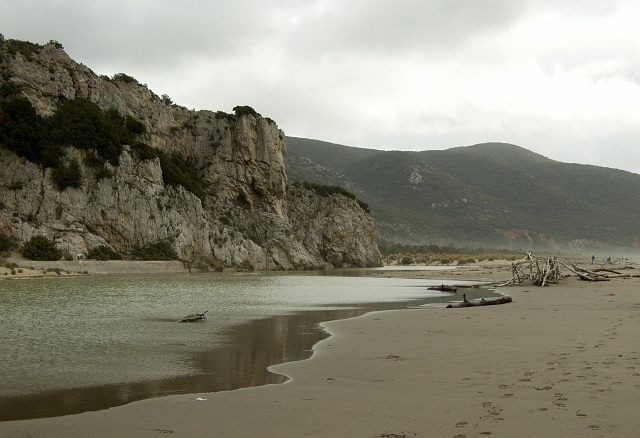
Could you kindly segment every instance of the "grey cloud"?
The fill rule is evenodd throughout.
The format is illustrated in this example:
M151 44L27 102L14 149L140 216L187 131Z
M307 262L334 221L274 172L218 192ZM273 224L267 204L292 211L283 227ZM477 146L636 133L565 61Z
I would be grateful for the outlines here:
M307 16L295 30L295 38L291 39L292 43L312 52L343 51L401 52L450 48L463 43L471 37L484 32L495 32L511 25L520 15L524 8L518 1L498 0L491 0L480 2L471 2L464 0L436 0L428 1L414 0L398 1L388 0L372 1L360 0L348 2L334 0L326 2L329 6L325 12Z
M254 40L267 37L274 32L269 14L276 10L279 2L273 2L260 5L252 0L195 1L181 2L167 0L151 1L77 1L55 2L22 0L17 2L2 1L4 19L0 18L0 24L7 37L22 38L42 43L52 39L60 41L68 51L86 63L99 63L150 64L156 67L168 68L176 64L182 57L191 55L213 57L231 56L250 49Z
M321 139L355 146L402 149L444 148L488 141L510 141L561 161L577 155L595 164L623 167L634 172L637 160L638 112L631 102L639 95L640 41L635 30L616 28L621 10L632 20L640 15L636 0L262 0L196 0L192 1L100 0L0 0L0 31L7 37L43 43L53 38L61 42L72 57L100 73L126 72L147 83L156 94L169 93L177 103L190 107L227 110L244 103L277 121L287 134ZM602 87L608 82L624 82L624 87ZM577 88L562 79L567 77L580 83ZM611 145L616 145L614 152L603 152Z

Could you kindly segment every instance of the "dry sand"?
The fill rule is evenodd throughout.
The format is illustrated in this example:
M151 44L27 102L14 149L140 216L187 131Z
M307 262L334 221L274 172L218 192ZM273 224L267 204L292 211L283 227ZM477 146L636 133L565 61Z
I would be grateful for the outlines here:
M636 437L640 432L640 278L586 284L572 278L546 288L520 286L500 289L514 298L512 304L460 309L437 307L373 313L358 318L327 323L326 328L334 335L318 344L313 359L274 366L272 371L291 376L288 383L219 393L175 396L142 401L103 411L56 418L0 423L0 437L155 437L167 434L188 437L479 437ZM486 269L464 277L506 279L507 272L498 267L490 275Z
M144 273L148 274L165 273L183 273L188 272L183 263L179 261L109 261L87 260L59 261L33 261L25 259L17 253L12 253L9 258L3 259L0 269L0 279L14 279L87 275L102 274L123 274Z

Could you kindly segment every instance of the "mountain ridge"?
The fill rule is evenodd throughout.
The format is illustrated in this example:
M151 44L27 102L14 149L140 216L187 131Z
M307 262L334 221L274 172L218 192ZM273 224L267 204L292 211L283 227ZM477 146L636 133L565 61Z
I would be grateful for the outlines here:
M332 183L346 187L368 203L379 228L381 243L447 244L514 248L525 247L545 249L561 248L587 251L598 248L615 248L637 249L640 243L640 175L621 170L555 161L519 146L506 143L485 143L448 149L404 152L361 149L314 140L287 137L287 154L285 158L291 178L306 179L318 183Z

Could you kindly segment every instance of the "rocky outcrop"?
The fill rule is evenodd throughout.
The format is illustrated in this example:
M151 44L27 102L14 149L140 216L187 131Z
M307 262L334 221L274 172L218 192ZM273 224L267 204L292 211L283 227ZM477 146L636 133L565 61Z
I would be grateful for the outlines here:
M181 186L164 185L159 158L141 160L125 146L116 166L105 164L113 177L97 179L92 168L84 164L87 152L70 147L65 149L65 161L77 160L82 174L80 187L57 190L51 179L51 169L39 166L0 147L0 230L22 242L39 233L55 239L59 248L71 254L84 253L98 245L106 245L127 257L135 248L161 241L169 241L182 259L189 262L216 260L226 265L254 269L305 269L336 266L375 266L382 262L374 240L375 224L356 202L341 195L322 197L302 188L288 188L283 156L286 152L285 135L273 121L256 114L226 115L219 112L190 110L169 103L135 80L116 80L94 74L90 69L71 60L61 48L49 43L32 54L12 53L0 46L0 86L10 85L29 101L42 117L54 114L60 100L89 99L103 109L114 108L123 116L130 116L143 123L147 131L140 140L167 153L178 152L192 159L206 184L207 194L201 199Z

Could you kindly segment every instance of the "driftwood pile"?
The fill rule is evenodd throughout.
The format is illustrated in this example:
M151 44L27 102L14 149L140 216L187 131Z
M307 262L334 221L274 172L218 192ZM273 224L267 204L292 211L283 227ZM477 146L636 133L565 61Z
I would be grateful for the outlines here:
M510 280L492 284L496 287L501 286L509 286L528 282L538 286L547 286L552 283L557 283L574 273L580 280L589 281L608 281L613 278L640 278L640 274L625 274L619 271L635 268L628 265L616 266L615 270L602 267L591 269L582 268L573 263L563 261L555 257L549 258L543 258L537 257L530 253L524 253L525 257L521 260L512 264L511 269L513 275ZM447 305L446 308L460 308L512 303L512 298L506 295L492 300L484 299L469 301L464 294L462 302ZM442 286L429 287L429 289L455 291L455 287L469 287L467 286ZM473 285L477 287L481 285Z
M574 274L584 281L608 281L612 278L623 278L640 277L640 274L624 274L615 270L600 268L589 270L556 258L543 258L537 257L529 253L525 253L525 257L521 260L512 264L512 271L513 277L509 280L495 285L498 286L504 286L529 282L537 286L548 286L551 282L556 284L561 280L571 275L569 273ZM617 270L628 269L634 269L630 266L625 266ZM563 270L569 272L563 275Z
M616 267L616 270L604 268L599 268L591 270L584 269L572 264L572 268L566 267L569 270L578 276L581 280L588 281L608 281L614 278L640 278L640 274L624 274L618 271L629 269L635 269L631 266Z
M495 286L503 286L523 283L529 281L535 285L540 286L544 286L551 282L557 284L563 277L560 271L561 262L555 258L547 258L543 259L535 256L530 253L526 253L524 258L516 263L512 263L511 269L513 276L510 280L498 284Z

